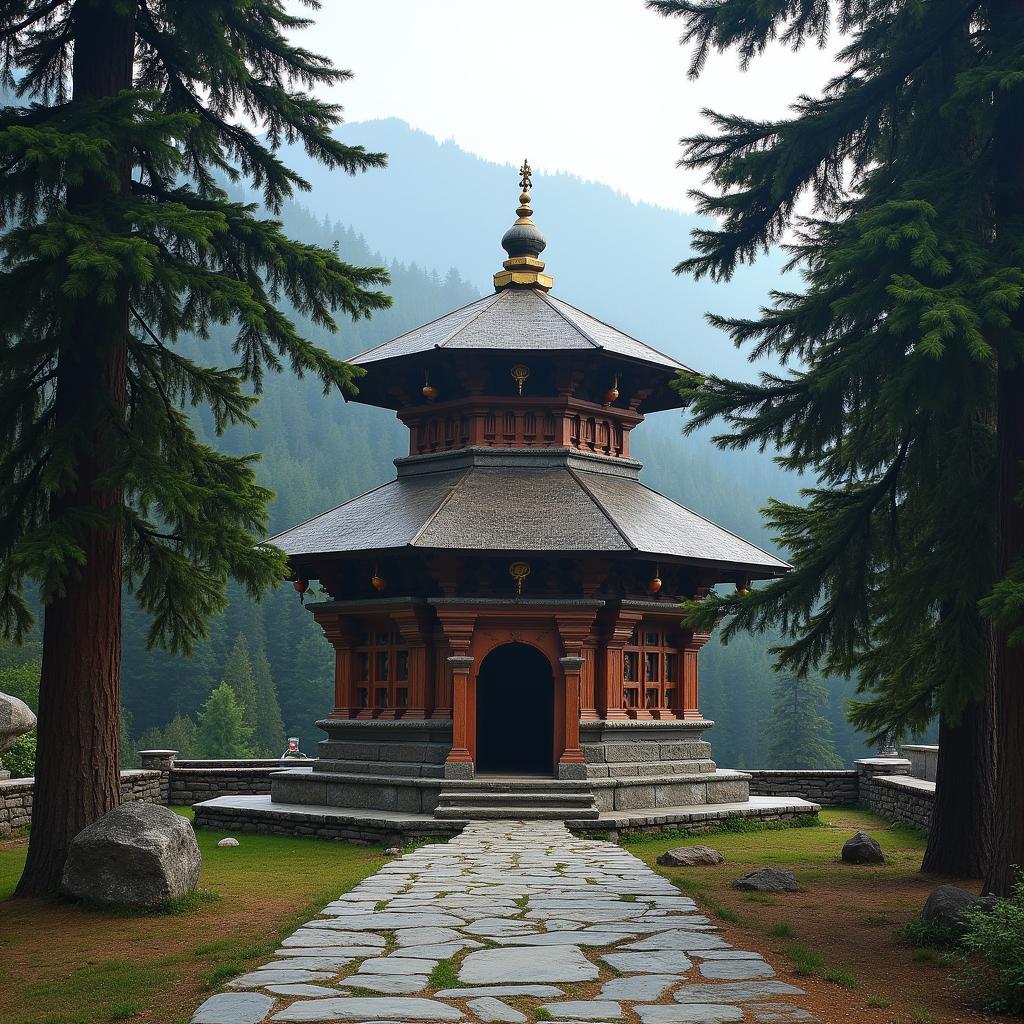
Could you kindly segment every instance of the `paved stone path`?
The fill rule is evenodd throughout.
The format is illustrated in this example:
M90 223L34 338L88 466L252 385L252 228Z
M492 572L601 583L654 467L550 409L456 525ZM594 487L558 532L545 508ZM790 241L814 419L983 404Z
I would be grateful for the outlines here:
M195 1013L192 1024L345 1021L379 1024L444 1021L520 1024L540 1019L566 1024L729 1024L813 1024L817 1019L791 999L803 991L778 979L762 955L731 948L689 897L614 843L577 840L559 822L470 823L461 835L445 844L428 845L389 863L283 941L276 960L229 983L232 991L211 996Z

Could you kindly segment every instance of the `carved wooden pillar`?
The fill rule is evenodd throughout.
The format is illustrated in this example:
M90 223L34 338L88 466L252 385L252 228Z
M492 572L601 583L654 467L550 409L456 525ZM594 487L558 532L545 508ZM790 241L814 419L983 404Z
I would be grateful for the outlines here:
M699 651L710 638L710 634L704 633L692 633L683 650L682 663L682 696L681 713L681 717L690 720L703 718L699 708L698 661Z
M609 719L628 719L636 716L625 709L623 701L623 649L632 636L635 626L642 620L642 611L619 610L617 617L608 630L599 663L598 705L603 717Z
M580 748L580 673L585 660L577 655L559 658L564 678L564 749L559 758L558 778L586 778L585 758Z
M332 645L335 651L334 693L333 708L328 717L332 719L346 719L355 717L357 710L354 689L352 649L355 641L355 631L350 621L338 612L331 610L315 610L314 615L326 638Z
M451 680L453 735L452 747L447 757L444 771L447 778L472 778L474 774L473 758L469 748L470 738L470 673L475 660L468 652L475 627L476 613L472 611L437 607L437 616L452 654L447 659L448 674Z

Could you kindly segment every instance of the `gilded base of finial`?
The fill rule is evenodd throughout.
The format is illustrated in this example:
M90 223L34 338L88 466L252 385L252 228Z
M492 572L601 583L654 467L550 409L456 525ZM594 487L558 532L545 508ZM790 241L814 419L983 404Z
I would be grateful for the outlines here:
M499 290L511 286L522 286L539 288L546 291L551 289L553 285L553 278L543 272L545 265L542 261L533 257L521 256L510 258L503 262L503 270L494 274L493 279L495 289Z

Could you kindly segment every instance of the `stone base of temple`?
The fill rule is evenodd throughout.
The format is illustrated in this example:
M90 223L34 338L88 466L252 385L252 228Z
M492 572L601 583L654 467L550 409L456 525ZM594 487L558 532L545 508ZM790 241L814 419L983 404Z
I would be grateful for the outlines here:
M671 806L697 806L744 802L749 798L748 776L740 772L718 769L711 757L711 745L701 737L715 723L705 720L650 719L588 720L580 722L580 747L584 760L557 766L557 774L547 777L504 772L499 776L475 774L472 760L447 761L453 744L451 720L407 719L330 719L316 723L328 736L318 744L319 757L310 767L288 769L271 776L271 794L274 803L365 809L463 819L499 817L517 811L525 817L568 819L596 816L599 812L650 810Z
M430 814L415 814L366 809L281 803L266 796L225 796L194 805L196 828L236 834L248 833L312 837L400 846L417 839L431 837L446 838L458 834L467 823L463 820L439 819ZM585 838L589 835L605 838L662 831L702 834L721 826L725 820L737 818L767 822L787 821L817 815L820 805L799 798L753 797L745 801L727 804L667 807L644 811L606 811L593 818L564 818L565 824L573 832ZM515 819L515 812L508 812L505 819Z

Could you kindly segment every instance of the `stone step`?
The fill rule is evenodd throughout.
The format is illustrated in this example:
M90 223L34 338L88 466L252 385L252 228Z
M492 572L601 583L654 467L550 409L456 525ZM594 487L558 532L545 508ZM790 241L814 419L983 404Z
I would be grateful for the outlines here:
M439 804L446 805L477 806L485 804L516 806L523 805L561 807L571 808L592 806L594 802L593 794L588 791L578 792L541 791L529 792L515 791L488 793L477 790L446 790L439 793Z
M567 808L527 805L511 807L487 806L445 806L439 804L434 813L434 818L442 820L546 820L563 821L569 818L580 820L595 820L600 816L596 805L589 808L573 807Z

